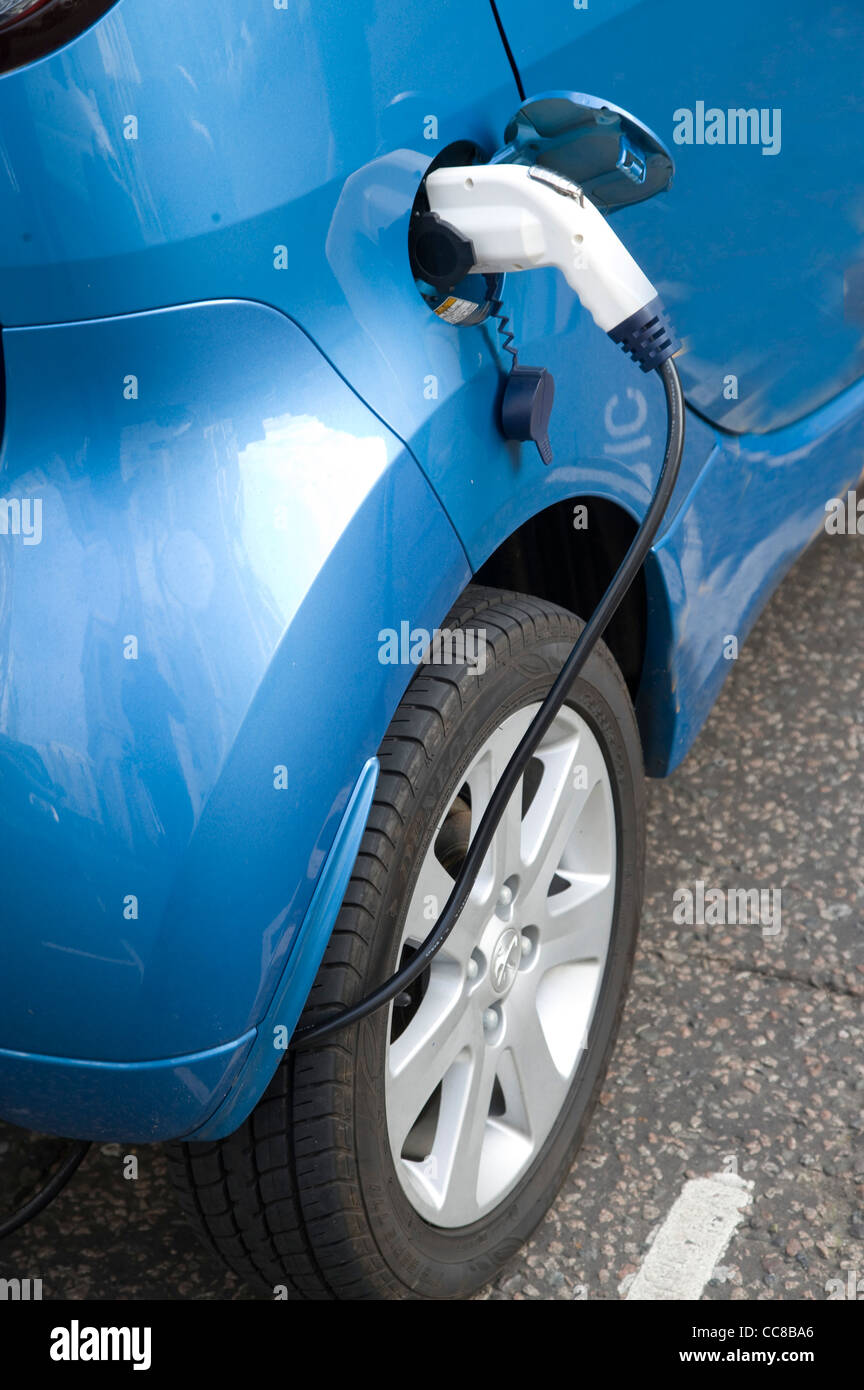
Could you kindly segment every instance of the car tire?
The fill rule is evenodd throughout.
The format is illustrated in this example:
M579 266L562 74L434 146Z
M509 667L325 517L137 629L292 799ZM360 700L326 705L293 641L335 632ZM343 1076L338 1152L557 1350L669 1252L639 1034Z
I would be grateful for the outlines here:
M560 732L523 780L520 812L489 858L461 922L462 947L449 943L407 995L324 1044L286 1055L263 1098L242 1126L224 1141L175 1145L170 1162L185 1208L209 1244L243 1280L271 1296L304 1299L453 1299L470 1297L496 1276L523 1244L554 1200L582 1141L609 1062L625 998L640 917L644 856L643 778L640 742L628 689L608 649L600 642L568 695ZM444 628L483 635L485 662L420 665L380 745L380 778L353 875L300 1024L309 1024L358 999L390 975L427 933L444 904L438 892L416 896L428 873L446 889L482 810L482 786L499 777L502 761L548 690L583 626L579 618L547 601L472 585L453 609ZM565 850L547 890L542 886L562 842ZM422 1093L446 1063L444 1074L425 1101ZM413 1105L424 1105L403 1144Z

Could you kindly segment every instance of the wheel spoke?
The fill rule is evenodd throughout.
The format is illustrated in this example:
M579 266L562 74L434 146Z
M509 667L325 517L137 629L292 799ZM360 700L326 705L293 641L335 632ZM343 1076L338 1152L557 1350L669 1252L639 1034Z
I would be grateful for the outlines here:
M532 982L526 980L527 990L514 990L508 1001L510 1027L508 1038L521 1094L522 1106L530 1137L536 1142L542 1141L557 1116L568 1086L568 1079L559 1069L554 1059L538 1013L536 995Z
M433 838L416 882L407 918L403 940L418 945L426 939L444 908L453 887L454 880L436 857ZM477 931L476 913L472 913L470 902L464 910L456 927L442 948L441 957L463 962L470 953L469 936Z
M451 1095L444 1095L439 1127L442 1137L439 1164L445 1175L441 1196L441 1214L449 1224L467 1224L476 1217L481 1167L497 1064L497 1050L485 1046L481 1037L472 1056L470 1069L460 1087L453 1086Z
M587 745L587 740L574 738L544 757L544 776L529 812L530 828L526 825L526 836L530 836L523 886L526 909L530 914L545 914L545 901L566 849L572 849L577 867L583 867L580 861L587 858L584 870L593 869L593 846L586 845L586 854L580 853L579 839L582 819L604 790L602 783L607 774L602 754L593 739L593 747Z
M471 792L472 822L472 839L488 805L491 795L501 778L521 738L531 722L536 706L529 706L515 714L490 739L465 776ZM477 890L485 901L508 877L519 874L522 866L522 808L523 782L521 778L510 798L495 834L493 842L478 879Z
M547 900L548 910L541 929L539 967L541 972L557 965L582 961L604 961L610 941L615 891L614 873L602 875L564 875L570 882L569 888Z
M397 1161L407 1136L427 1102L461 1052L473 1045L478 1030L461 989L461 978L455 970L444 970L432 969L427 991L416 1013L402 1034L390 1043L387 1083L387 1106L392 1150Z

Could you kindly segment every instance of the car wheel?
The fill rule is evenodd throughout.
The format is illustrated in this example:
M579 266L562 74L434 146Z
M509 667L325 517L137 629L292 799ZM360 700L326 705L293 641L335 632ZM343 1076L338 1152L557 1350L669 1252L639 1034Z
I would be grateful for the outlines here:
M639 920L644 855L641 749L628 690L607 648L599 644L522 779L458 924L425 973L390 1006L322 1045L287 1055L262 1100L238 1132L218 1143L181 1145L173 1161L187 1208L233 1270L259 1287L301 1298L465 1298L494 1277L541 1220L566 1176L586 1129L612 1050L629 976ZM361 997L408 960L437 918L490 793L582 628L581 620L547 601L472 586L445 624L485 636L486 668L442 664L419 667L382 741L377 793L345 900L302 1019L307 1024Z

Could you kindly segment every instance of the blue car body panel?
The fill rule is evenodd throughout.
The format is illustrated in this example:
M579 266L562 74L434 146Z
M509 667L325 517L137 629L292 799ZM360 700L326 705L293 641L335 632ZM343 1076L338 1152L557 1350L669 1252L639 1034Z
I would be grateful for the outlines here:
M234 1086L223 1088L225 1100L219 1109L188 1135L199 1141L220 1138L232 1132L248 1114L254 1100L263 1093L279 1062L287 1042L291 1037L316 974L344 895L365 829L376 787L379 769L378 760L373 758L366 763L345 812L335 840L319 879L300 932L296 949L290 956L266 1014L259 1025L254 1043L243 1059L243 1067Z
M498 7L528 94L561 87L598 93L635 113L667 143L677 166L669 192L615 215L615 225L660 291L687 346L678 363L689 402L724 429L750 433L779 429L830 400L864 373L864 259L858 167L864 100L860 77L864 35L864 10L857 0L837 0L819 25L807 0L728 0L713 12L683 0L607 0L578 9L571 0L548 0L530 7L518 0L499 0ZM759 118L758 143L729 142L728 111L755 110Z
M91 1062L148 1062L239 1043L270 1004L344 810L365 762L373 757L410 672L378 662L379 632L404 620L430 628L470 577L463 550L415 461L345 385L297 327L268 306L218 303L79 324L5 332L8 403L0 473L5 497L41 498L43 535L37 546L20 534L3 537L0 630L0 803L6 868L0 880L0 1048ZM434 583L415 562L418 553L435 555ZM138 399L126 399L128 366L137 367ZM405 539L404 549L381 544L391 528ZM44 411L43 381L54 381L51 412Z
M844 497L861 476L860 444L864 414L864 382L859 382L833 401L796 424L767 435L721 435L692 490L654 546L647 570L654 608L636 708L645 744L646 770L653 776L665 776L680 763L703 725L745 639L775 587L824 523L827 498Z
M183 1135L208 1140L233 1132L265 1089L282 1056L285 1038L290 1038L318 968L357 855L377 783L378 759L368 759L346 808L308 908L296 936L296 949L290 950L269 1009L260 1025L235 1041L196 1054L143 1062L94 1062L0 1050L0 1094L4 1099L4 1118L27 1128L43 1128L48 1115L51 1128L73 1138L120 1138L129 1142L151 1142Z
M381 630L436 627L471 576L526 519L565 499L604 497L638 521L651 496L666 431L662 392L595 329L556 271L509 277L504 294L524 362L550 366L556 378L552 468L499 434L496 411L503 362L495 322L459 331L432 316L412 280L406 250L409 210L429 161L454 139L472 139L492 154L521 100L487 0L273 7L244 0L122 0L69 46L0 78L0 306L6 389L0 496L42 501L41 541L0 534L0 823L8 867L0 875L0 1116L36 1128L93 1138L219 1137L248 1115L280 1060L273 1031L294 1027L321 959L365 824L380 741L413 671L378 660ZM616 215L616 228L661 288L687 345L679 361L693 406L679 485L645 572L649 630L637 707L647 771L665 776L688 751L729 669L723 638L743 638L780 577L819 525L826 499L854 482L864 402L853 297L842 298L859 254L844 203L852 137L813 105L798 56L786 81L782 153L673 146L679 170L670 192ZM530 9L502 0L499 7L528 91L575 88L607 95L671 140L670 112L703 96L719 105L764 104L730 24L707 52L681 0L574 9L569 0ZM778 53L779 8L747 9L747 52ZM755 158L764 177L762 205L741 206ZM792 208L815 157L812 218ZM782 256L765 257L778 225L797 229ZM838 22L855 31L853 8L840 4Z
M243 1039L200 1053L145 1062L107 1063L0 1050L0 1094L3 1098L3 1118L24 1128L56 1133L70 1138L120 1140L130 1143L155 1142L187 1134L218 1106L223 1096L238 1092L238 1082L256 1036L254 1029Z

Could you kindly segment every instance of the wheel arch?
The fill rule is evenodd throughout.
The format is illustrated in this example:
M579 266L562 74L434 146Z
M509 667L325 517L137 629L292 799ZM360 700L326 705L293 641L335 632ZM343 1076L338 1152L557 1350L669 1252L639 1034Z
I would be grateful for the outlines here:
M587 618L605 591L637 531L637 522L624 508L605 497L579 495L558 501L527 519L499 545L474 575L474 582L512 589L556 603ZM636 698L643 668L647 634L647 599L644 569L625 596L604 637L625 679L632 699Z

